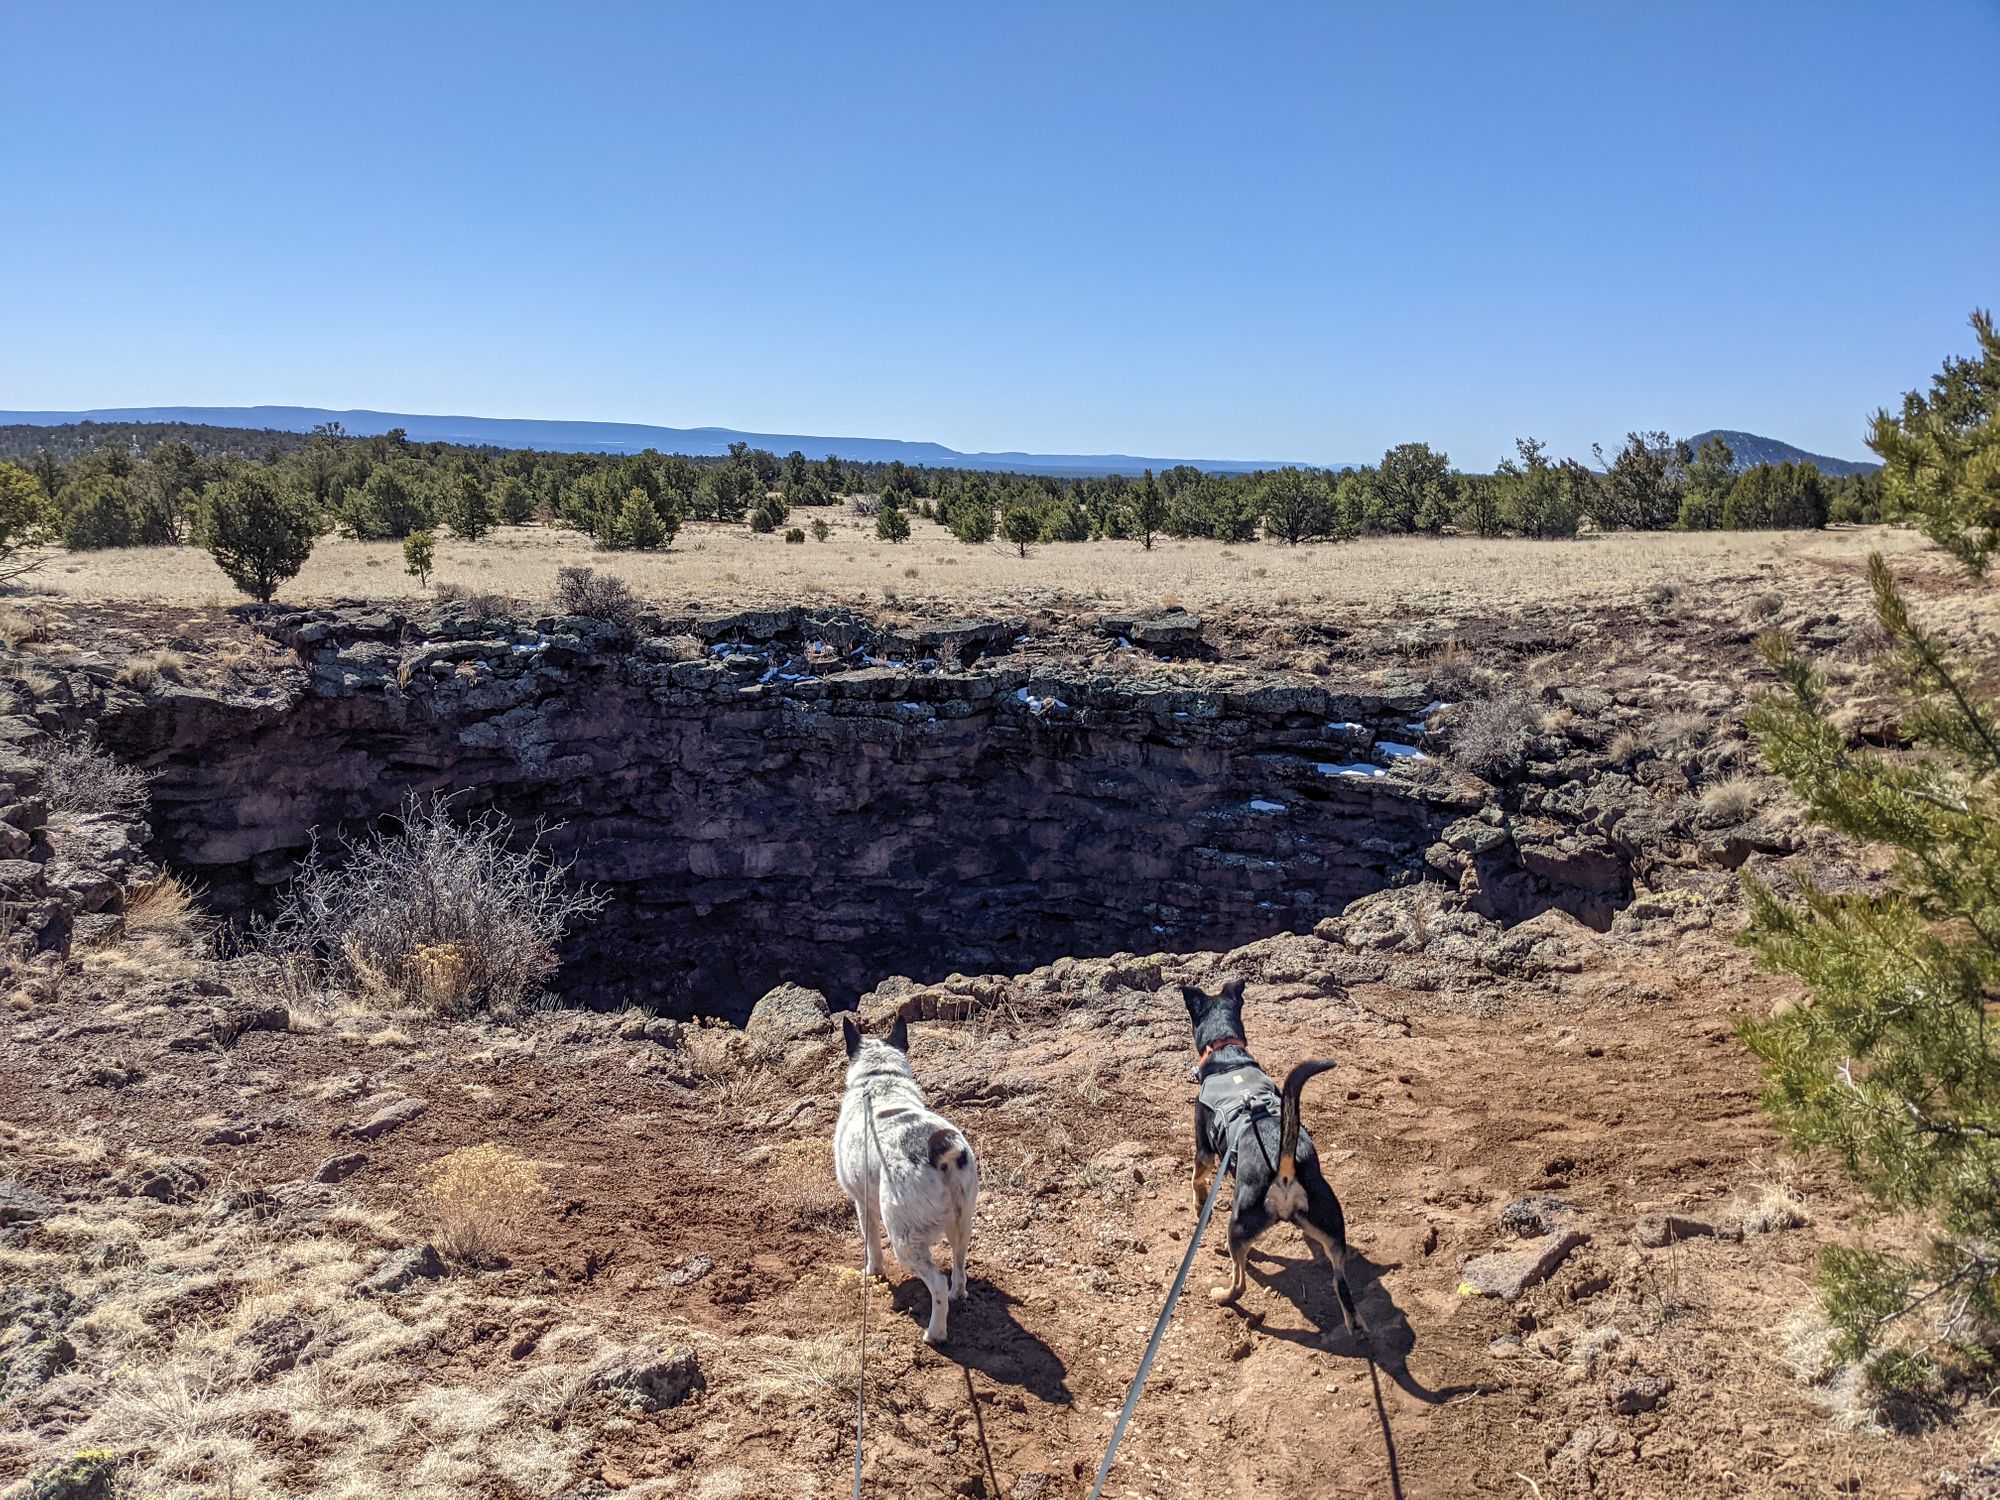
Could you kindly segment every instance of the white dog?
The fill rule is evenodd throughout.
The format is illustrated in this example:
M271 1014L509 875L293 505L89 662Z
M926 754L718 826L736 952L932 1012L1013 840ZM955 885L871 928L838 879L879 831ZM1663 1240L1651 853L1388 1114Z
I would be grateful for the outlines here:
M979 1172L970 1144L956 1126L929 1110L909 1064L907 1024L898 1017L886 1042L863 1037L852 1017L842 1017L849 1068L835 1135L836 1172L840 1185L856 1205L864 1251L864 1278L883 1274L880 1241L884 1226L898 1260L922 1279L931 1294L930 1319L923 1338L938 1345L946 1339L948 1302L964 1295ZM951 1239L955 1260L949 1280L932 1260L931 1247L944 1237Z

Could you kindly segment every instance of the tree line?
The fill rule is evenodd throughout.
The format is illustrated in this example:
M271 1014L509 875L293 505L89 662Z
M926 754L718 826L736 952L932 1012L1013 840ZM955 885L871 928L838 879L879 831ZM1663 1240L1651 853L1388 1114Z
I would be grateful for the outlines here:
M794 513L850 503L875 514L878 538L893 543L910 537L912 518L939 524L969 546L1001 540L1023 554L1034 544L1129 539L1150 550L1158 536L1308 544L1382 533L1562 538L1593 529L1807 528L1880 515L1880 476L1829 477L1810 464L1739 466L1719 437L1697 452L1659 432L1632 432L1614 454L1594 449L1595 465L1550 458L1543 443L1527 437L1490 473L1465 473L1425 442L1397 444L1375 464L1338 471L1303 467L1222 475L1183 465L1139 476L1065 477L776 454L738 442L723 456L573 454L411 442L401 430L361 437L330 423L305 435L138 423L92 425L95 444L84 445L76 428L6 428L7 450L20 455L28 436L61 436L35 446L0 492L13 497L7 539L57 540L73 550L200 542L221 560L265 553L243 586L260 597L324 533L366 540L417 540L412 568L442 529L474 541L497 526L535 521L572 528L610 549L669 547L687 522L734 524L804 542Z

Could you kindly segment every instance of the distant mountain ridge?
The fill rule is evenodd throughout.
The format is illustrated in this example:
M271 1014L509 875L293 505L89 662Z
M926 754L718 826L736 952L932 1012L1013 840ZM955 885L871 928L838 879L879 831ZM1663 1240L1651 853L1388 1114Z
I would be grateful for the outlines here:
M1710 429L1687 440L1696 451L1710 439L1719 438L1731 449L1736 468L1740 470L1764 464L1811 463L1825 474L1842 477L1873 472L1881 467L1879 463L1847 460L1812 453L1782 441L1736 430Z
M181 422L219 427L304 432L327 422L339 422L349 433L371 437L401 427L411 440L559 452L634 453L649 448L696 457L725 455L734 441L782 454L797 449L817 460L830 452L845 460L876 462L902 461L914 465L1071 476L1128 475L1185 464L1213 472L1237 473L1279 467L1289 461L1156 458L1120 454L1054 455L1019 452L963 453L933 442L760 433L714 427L686 429L629 423L429 415L287 406L187 407L100 408L84 411L0 411L0 424L68 425L80 422Z

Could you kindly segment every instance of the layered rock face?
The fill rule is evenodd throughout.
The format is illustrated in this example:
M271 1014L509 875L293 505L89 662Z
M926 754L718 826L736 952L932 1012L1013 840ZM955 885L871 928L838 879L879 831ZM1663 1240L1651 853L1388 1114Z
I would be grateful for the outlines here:
M297 649L306 669L293 690L254 702L175 690L109 708L99 730L117 752L151 767L157 853L207 883L216 906L248 910L288 876L317 831L322 843L374 828L409 792L448 791L545 830L544 843L612 896L612 905L572 941L561 982L566 998L740 1018L760 993L788 979L847 1001L887 975L1018 970L1062 956L1225 947L1312 924L1356 897L1417 876L1442 830L1476 803L1409 753L1424 705L1422 689L1346 691L1272 680L1224 690L1161 686L1037 658L1003 621L887 634L852 619L786 611L686 622L671 640L576 618L521 622L348 609L276 617L268 628Z

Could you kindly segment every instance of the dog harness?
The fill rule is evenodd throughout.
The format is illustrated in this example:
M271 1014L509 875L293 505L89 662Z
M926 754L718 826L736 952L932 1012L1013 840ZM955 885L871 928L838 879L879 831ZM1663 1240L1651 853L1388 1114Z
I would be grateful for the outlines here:
M1239 1130L1248 1127L1264 1116L1277 1117L1282 1106L1279 1093L1272 1079L1252 1063L1212 1074L1200 1082L1199 1101L1217 1121L1218 1127L1225 1138L1235 1138Z

